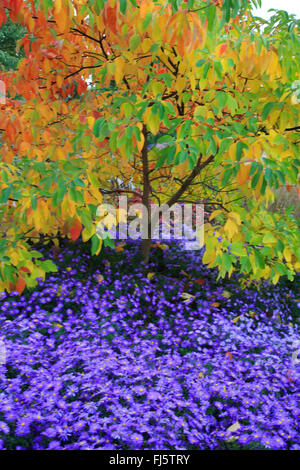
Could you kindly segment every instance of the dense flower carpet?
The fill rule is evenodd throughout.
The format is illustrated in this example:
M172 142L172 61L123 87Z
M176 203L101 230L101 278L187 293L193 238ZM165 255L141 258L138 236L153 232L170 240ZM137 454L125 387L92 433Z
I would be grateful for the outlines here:
M154 248L153 260L148 268L138 261L138 242L131 242L117 252L106 247L98 257L91 258L88 250L77 242L72 246L65 244L60 251L51 255L59 271L50 275L33 290L18 294L0 293L0 337L6 349L6 359L0 366L0 449L161 449L300 449L299 410L300 356L298 312L299 308L299 276L292 282L283 280L277 285L248 286L242 290L236 276L218 281L216 272L201 265L201 251L182 251L174 243L167 249Z

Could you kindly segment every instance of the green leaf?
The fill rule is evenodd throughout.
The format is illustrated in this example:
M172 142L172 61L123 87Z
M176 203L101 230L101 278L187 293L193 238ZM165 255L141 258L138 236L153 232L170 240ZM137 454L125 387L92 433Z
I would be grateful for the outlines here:
M58 270L57 266L50 260L46 260L41 263L41 267L46 271L44 272L57 272Z
M253 177L251 181L251 188L253 189L257 186L262 170L262 166L259 166L257 171Z
M239 161L241 160L242 154L243 149L248 149L248 145L247 145L244 143L239 141L237 144L236 151L236 160Z
M69 192L71 199L75 202L79 202L84 203L84 201L82 193L79 191L73 186L71 186L69 190Z
M265 267L265 263L263 258L256 250L254 254L255 256L255 262L256 266L262 269L266 268Z
M92 256L96 253L99 248L100 244L100 240L97 234L94 234L91 239L92 243L91 248L91 254Z
M142 24L142 30L145 31L150 23L152 19L152 13L150 12L148 12L145 17Z
M113 240L108 236L110 235L107 235L103 240L104 246L107 246L111 248L115 248L115 244Z
M233 174L233 169L231 168L227 168L229 169L226 169L223 175L222 182L222 186L226 186Z
M220 79L218 80L222 80L223 76L223 70L221 62L217 61L214 61L213 66L218 78Z
M120 0L120 12L123 14L127 13L126 12L127 4L127 0Z
M101 128L105 123L106 122L104 118L98 118L94 124L93 129L93 134L97 137L101 136L100 135Z
M216 15L216 7L215 5L211 5L207 10L208 29L208 31L211 31L213 28L215 23Z
M271 243L276 243L277 241L273 234L270 232L266 232L263 237L262 241L265 245L266 242L266 244Z
M266 120L269 114L274 107L278 105L277 104L276 102L268 102L264 107L262 112L262 116L261 116L263 121Z
M136 50L140 43L140 35L136 34L131 37L129 43L130 50L132 51Z
M207 62L204 67L203 72L203 78L206 79L207 77L208 72L211 66L211 62Z
M227 96L225 92L217 92L216 94L216 98L218 102L219 107L221 110L225 107L227 100Z
M242 242L234 242L230 247L230 252L235 255L240 256L244 256L247 254L246 251L246 250Z

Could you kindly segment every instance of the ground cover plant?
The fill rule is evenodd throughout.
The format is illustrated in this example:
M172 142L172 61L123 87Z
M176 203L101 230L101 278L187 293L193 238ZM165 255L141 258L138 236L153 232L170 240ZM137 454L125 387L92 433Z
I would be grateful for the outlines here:
M279 204L282 189L299 197L299 64L300 56L299 19L280 10L267 22L254 16L252 10L261 0L0 0L0 124L0 449L100 449L122 450L131 449L299 449L299 304L300 232L296 209ZM169 206L195 204L205 205L204 236L201 250L185 251L183 241L155 240L151 233L154 223L148 212L152 202ZM98 215L103 201L117 205L121 194L142 205L142 216L146 212L148 236L139 241L103 239L96 230L103 222L107 234L112 232L112 213ZM117 206L118 223L129 214ZM168 224L183 228L176 214Z
M300 237L298 227L290 212L268 213L268 207L278 196L275 190L281 187L294 188L298 196L299 140L299 62L300 58L299 19L284 12L275 12L268 23L252 14L258 0L0 0L0 25L5 24L5 37L27 33L17 42L23 56L17 68L0 72L0 85L6 89L5 100L0 102L0 234L0 289L8 291L16 290L21 293L25 286L34 287L36 278L53 269L49 259L41 262L31 244L31 240L64 237L75 240L81 236L84 242L92 240L93 254L101 251L101 242L95 233L98 221L97 208L106 198L122 194L138 196L148 214L151 200L159 204L191 203L210 204L214 212L205 226L206 250L203 260L210 268L218 266L222 275L236 271L254 279L271 279L275 284L283 274L292 279L300 267ZM150 234L141 245L143 258L148 261L151 243ZM14 34L10 22L20 25ZM148 216L149 233L152 221Z
M299 366L296 349L299 338L299 277L292 283L284 278L275 286L265 281L258 289L253 285L241 289L238 277L216 280L216 271L207 269L201 262L201 252L184 252L179 242L172 242L168 250L153 246L152 262L146 267L139 262L139 242L132 241L116 250L105 248L99 256L91 257L89 248L79 243L62 245L61 251L53 250L52 258L58 269L57 273L51 274L33 290L25 290L21 296L16 292L1 294L0 307L1 334L7 349L7 363L0 365L0 441L2 449L293 449L299 449Z

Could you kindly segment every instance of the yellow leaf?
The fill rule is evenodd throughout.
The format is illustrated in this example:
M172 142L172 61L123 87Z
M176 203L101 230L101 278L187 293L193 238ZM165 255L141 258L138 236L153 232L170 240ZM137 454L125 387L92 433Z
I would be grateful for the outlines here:
M230 298L232 295L229 291L225 290L222 292L222 296L225 298Z
M239 315L239 316L234 318L232 321L233 323L237 323L238 321L243 315Z
M155 81L151 84L151 88L154 95L157 96L158 94L162 94L164 90L164 85L160 82Z
M55 10L58 14L61 11L62 7L62 0L55 0Z
M219 209L214 211L210 214L209 221L214 219L215 217L223 212L223 211Z
M154 115L152 112L150 108L149 107L144 115L145 121L150 131L153 135L156 135L158 133L160 126L159 114Z
M183 292L180 296L183 300L184 303L190 303L194 298L195 300L195 296L188 293Z
M291 260L292 255L292 251L289 248L285 247L283 253L284 256L287 262L290 262Z
M184 89L186 85L186 79L183 77L178 77L176 83L176 89L179 95L181 95L181 94Z
M147 53L150 49L152 45L152 43L150 39L149 38L145 38L142 42L141 46L142 48L143 53Z
M115 59L115 66L116 64L115 73L115 80L117 85L119 85L123 79L124 75L124 73L125 59L121 56L120 56Z
M228 214L230 218L234 219L237 224L240 225L241 223L241 218L239 214L235 212L231 212Z
M59 88L61 88L63 84L64 78L63 76L58 74L56 77L56 83Z
M169 246L165 244L159 244L158 246L161 250L165 251L165 250L169 249Z
M137 140L136 144L139 151L140 152L141 152L144 146L145 140L144 135L142 132L140 135L141 140L140 138L140 141Z
M155 275L155 272L151 272L147 274L147 278L151 280Z
M241 426L239 422L237 420L236 422L227 428L226 433L230 433L230 434L234 432L235 432L241 428Z
M87 228L84 228L81 234L82 238L82 241L85 242L89 240L94 234L96 230L94 226L92 231L88 231Z
M224 227L225 233L226 231L228 235L231 239L235 233L238 233L238 227L234 220L233 220L229 218L228 219Z
M95 118L91 116L90 115L87 119L87 122L90 130L91 129L92 131L95 122Z

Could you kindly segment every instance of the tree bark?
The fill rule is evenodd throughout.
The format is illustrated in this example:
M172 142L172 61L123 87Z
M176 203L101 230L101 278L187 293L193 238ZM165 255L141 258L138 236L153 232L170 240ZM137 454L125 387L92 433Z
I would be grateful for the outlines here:
M149 170L148 153L147 134L147 130L145 125L143 125L143 130L142 130L144 137L144 143L142 151L143 178L143 186L142 203L144 207L147 211L147 238L142 240L141 248L143 261L148 264L150 256L151 240L151 225L150 202L150 194L151 190L149 178Z

